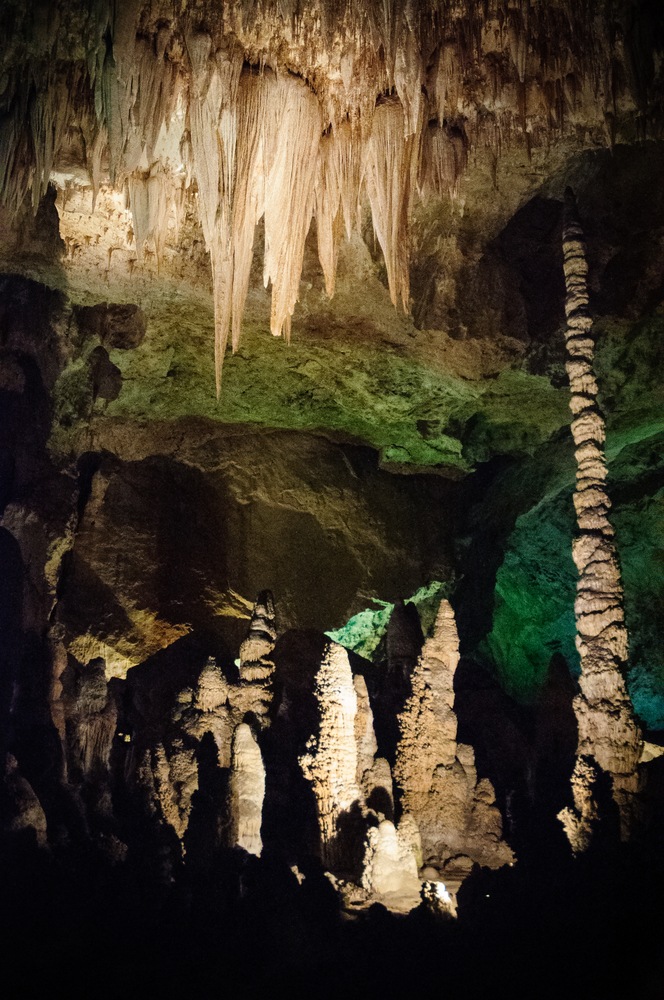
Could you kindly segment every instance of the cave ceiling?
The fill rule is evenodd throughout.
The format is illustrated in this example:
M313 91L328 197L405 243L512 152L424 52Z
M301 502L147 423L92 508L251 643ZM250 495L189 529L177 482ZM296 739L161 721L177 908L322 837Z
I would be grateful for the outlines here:
M293 431L374 452L381 473L436 474L446 484L467 482L491 461L514 462L477 506L456 571L464 577L460 629L483 640L501 675L515 641L522 657L505 684L516 691L540 680L552 648L567 651L571 632L559 578L546 581L523 627L524 594L542 552L569 529L560 498L574 481L562 336L564 287L560 246L562 198L571 184L587 233L593 308L599 319L597 362L607 422L607 453L625 492L625 539L641 499L629 495L628 478L651 475L662 427L660 384L664 246L662 106L664 35L656 3L544 0L338 2L79 2L29 3L6 1L0 14L1 270L25 279L21 289L4 284L5 302L31 299L34 281L56 292L49 306L54 339L36 350L53 414L47 451L62 468L90 453L106 455L100 474L107 486L118 472L113 462L173 461L214 474L264 462L261 439L306 467L308 444L294 444ZM372 595L394 600L399 586L380 587L377 576L395 574L394 560L426 563L426 572L405 571L407 593L452 571L449 551L427 562L420 536L410 556L401 534L391 557L353 584L355 596L347 606L332 598L314 624L338 627ZM351 501L357 470L333 471L335 457L316 457L342 487L322 500L324 531L346 533L354 568L366 562L371 532L354 546L352 509L375 510L376 497ZM496 618L482 623L482 583L469 583L467 562L479 545L499 567ZM133 637L133 663L183 633L173 614L155 642L148 641L154 621ZM252 486L258 496L276 493L318 518L271 457L274 482ZM258 569L237 585L249 597L264 585ZM8 392L21 377L6 356L1 379ZM640 548L631 565L635 581L650 558ZM455 503L476 501L472 486L459 485ZM545 650L529 651L533 628L546 636ZM380 487L396 506L406 504L399 487ZM642 707L658 685L648 673ZM4 345L26 350L24 333ZM573 566L564 583L573 592Z

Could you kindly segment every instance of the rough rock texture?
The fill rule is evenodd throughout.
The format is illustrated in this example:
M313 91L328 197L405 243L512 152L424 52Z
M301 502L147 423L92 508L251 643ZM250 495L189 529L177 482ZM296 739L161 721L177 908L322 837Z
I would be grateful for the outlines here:
M444 600L440 606L432 637L426 640L412 677L412 693L400 718L401 738L397 752L395 779L400 789L402 808L416 820L421 837L423 862L443 864L446 859L457 854L467 854L479 863L497 867L513 860L513 854L502 838L502 820L495 803L494 789L488 779L477 780L473 748L456 742L457 719L453 709L454 701L453 678L459 659L459 644L453 612L449 602Z
M84 666L70 663L62 676L63 685L62 702L64 720L67 775L67 782L76 790L85 803L88 820L97 825L100 819L113 816L109 780L109 759L117 722L117 706L106 679L104 660L94 659Z
M233 735L231 773L229 789L230 835L231 846L237 846L254 855L260 856L262 849L261 831L263 802L265 790L265 769L259 747L249 725L242 723L236 729Z
M353 823L352 811L360 802L362 794L357 781L358 751L355 733L357 697L347 651L332 641L328 646L317 675L315 692L320 716L319 731L307 744L308 752L299 759L303 773L314 789L320 828L322 856L324 863L333 870L343 868L348 862L346 838L348 826Z
M357 747L357 780L360 785L364 775L373 765L377 747L373 721L373 715L365 678L357 674L352 677L357 699L357 707L355 719L355 736Z
M573 702L579 726L578 757L590 757L612 778L613 796L620 812L621 838L628 839L638 820L638 795L642 783L638 768L642 747L642 738L622 675L628 658L628 635L624 624L623 591L608 511L611 505L604 485L607 473L604 455L605 422L596 405L597 385L593 371L594 342L590 335L592 320L588 310L587 267L582 230L576 214L572 191L568 192L563 244L567 293L565 308L567 319L567 372L570 378L573 439L578 469L574 503L580 535L573 542L573 556L579 575L575 611L581 670L581 693ZM560 816L575 851L582 850L589 838L589 829L593 816L590 788L582 792L583 782L594 777L592 766L578 762L572 781L579 826L576 830L570 810Z

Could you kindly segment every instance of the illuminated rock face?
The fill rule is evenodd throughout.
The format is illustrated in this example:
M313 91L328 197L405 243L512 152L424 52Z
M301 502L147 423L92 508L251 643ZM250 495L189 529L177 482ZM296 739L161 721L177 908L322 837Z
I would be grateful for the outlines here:
M573 555L579 574L575 611L581 668L581 693L573 703L579 726L578 759L572 782L576 813L566 810L559 814L575 851L583 850L589 841L592 821L596 816L596 807L591 804L592 788L596 775L591 760L612 777L613 798L618 806L622 839L628 839L638 820L640 780L638 766L643 743L622 675L628 660L628 636L624 623L623 594L611 523L607 517L611 504L606 491L607 472L604 454L605 424L596 404L597 386L593 370L594 342L590 334L592 322L588 309L587 274L584 239L570 190L568 194L563 243L565 261L568 371L571 391L572 428L578 469L574 503L580 535L573 542Z
M488 779L477 780L473 747L456 743L457 719L453 709L454 697L453 679L459 660L459 643L453 612L448 601L442 600L432 638L426 640L412 677L412 693L400 718L401 738L398 747L394 777L400 789L402 806L415 820L419 829L424 864L442 864L455 855L466 855L482 864L497 867L513 861L513 854L502 838L502 818L496 806L494 789Z

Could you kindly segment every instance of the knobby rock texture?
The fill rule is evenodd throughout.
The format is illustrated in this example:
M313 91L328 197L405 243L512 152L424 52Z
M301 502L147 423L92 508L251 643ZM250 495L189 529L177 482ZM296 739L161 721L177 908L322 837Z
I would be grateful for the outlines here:
M567 319L566 342L568 359L566 367L570 380L573 437L578 468L574 503L580 535L573 542L573 555L579 576L575 609L577 632L576 642L581 664L580 693L573 702L579 728L578 758L572 781L576 810L566 809L559 815L575 851L587 847L594 810L587 803L592 793L581 789L596 778L593 763L611 777L613 797L620 811L621 837L628 839L638 820L641 779L638 767L642 749L642 738L622 675L628 656L628 635L624 624L623 593L613 531L608 515L611 504L606 491L607 472L604 455L605 425L596 401L597 385L593 370L594 341L591 335L592 319L588 311L587 270L583 233L575 209L573 194L569 190L563 235L564 263L567 291L565 307Z

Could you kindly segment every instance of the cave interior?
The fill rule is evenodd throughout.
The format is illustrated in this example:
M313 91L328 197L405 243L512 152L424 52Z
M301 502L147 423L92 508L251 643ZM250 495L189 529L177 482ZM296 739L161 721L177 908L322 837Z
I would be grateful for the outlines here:
M3 972L14 996L263 996L267 990L312 996L395 996L444 990L450 997L662 997L664 862L664 13L659 0L87 0L4 0L0 13L0 847Z

